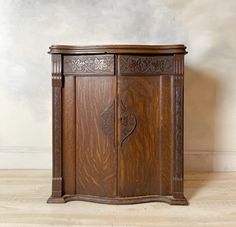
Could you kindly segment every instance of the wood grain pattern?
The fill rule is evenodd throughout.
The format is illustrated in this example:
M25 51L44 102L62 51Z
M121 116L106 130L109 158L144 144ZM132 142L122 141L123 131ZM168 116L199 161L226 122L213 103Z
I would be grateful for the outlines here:
M160 174L159 169L160 164L158 143L159 137L158 133L159 123L159 86L160 82L159 77L119 77L120 91L120 99L122 99L127 109L135 113L137 120L137 125L133 133L119 149L119 196L131 196L146 195L159 194L160 189L159 188L160 183L159 174Z
M171 88L171 78L174 76L160 76L160 109L159 120L160 124L159 131L159 141L158 146L159 144L160 158L160 195L171 195L172 191L172 180L173 150L173 143L172 145L173 137L172 139L173 132L172 123L173 117L172 112L173 114L173 109L171 105L171 98L172 100L170 86Z
M76 175L76 193L87 195L108 196L116 196L116 151L109 139L103 132L101 126L101 113L112 103L115 98L115 77L105 77L101 78L93 77L77 77L76 80Z
M52 89L53 107L52 105L53 113L53 147L53 167L52 192L52 197L61 197L63 192L62 191L62 185L63 181L62 176L62 148L61 144L62 134L62 123L61 125L62 117L62 104L61 106L62 99L61 95L62 83L62 70L61 55L52 55Z
M112 204L128 204L151 201L157 201L183 205L188 203L183 194L184 181L183 170L183 137L184 55L186 51L184 45L153 46L144 46L110 45L108 46L55 46L51 46L52 60L53 112L53 189L52 195L48 201L52 203L61 203L76 200L91 201Z
M63 175L63 194L75 194L75 178L76 174L75 165L75 152L76 140L75 135L76 137L75 126L75 111L76 101L75 94L76 90L75 83L75 76L69 76L64 79L64 85L62 91L62 107L63 105L62 112L63 117L62 124L63 129L62 140L62 153L63 163L62 167L63 167L62 171Z
M120 145L121 147L123 143L127 138L127 137L131 135L135 129L137 124L137 120L135 116L135 113L133 113L127 109L122 100L121 98L120 100Z

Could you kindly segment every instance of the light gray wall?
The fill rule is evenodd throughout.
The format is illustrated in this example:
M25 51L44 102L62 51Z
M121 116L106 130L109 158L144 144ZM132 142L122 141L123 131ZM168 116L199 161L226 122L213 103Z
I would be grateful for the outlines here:
M230 0L89 0L36 0L0 0L0 98L0 168L51 168L51 99L50 56L46 53L50 44L170 44L183 43L187 45L189 53L186 57L185 102L185 129L186 167L190 170L236 170L236 48L236 0Z

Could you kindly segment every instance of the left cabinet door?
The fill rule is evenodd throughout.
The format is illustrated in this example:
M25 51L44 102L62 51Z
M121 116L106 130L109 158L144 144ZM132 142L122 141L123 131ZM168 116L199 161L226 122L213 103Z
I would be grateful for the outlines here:
M97 196L112 197L116 195L116 173L117 155L115 146L116 130L116 122L115 118L116 114L116 78L114 74L114 55L79 55L77 56L64 56L64 103L64 118L64 147L63 166L64 175L68 179L64 179L65 189L72 190L69 185L72 180L68 180L71 176L74 177L74 193L84 195L92 195ZM74 139L70 139L71 135Z

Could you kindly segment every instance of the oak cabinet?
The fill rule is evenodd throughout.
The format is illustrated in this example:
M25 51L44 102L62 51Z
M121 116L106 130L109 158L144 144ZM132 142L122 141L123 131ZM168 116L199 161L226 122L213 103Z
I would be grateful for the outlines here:
M48 201L53 203L80 200L116 204L126 204L153 201L167 202L171 204L187 204L183 191L183 91L184 69L184 56L187 52L185 45L143 45L139 46L131 45L87 46L59 46L50 46L52 58L53 112L53 167L52 194Z

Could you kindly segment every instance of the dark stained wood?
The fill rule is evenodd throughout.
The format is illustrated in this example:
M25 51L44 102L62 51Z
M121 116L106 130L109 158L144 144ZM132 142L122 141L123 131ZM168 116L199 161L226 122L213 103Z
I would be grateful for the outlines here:
M171 195L172 189L172 168L173 162L172 158L173 150L173 143L172 145L173 137L172 139L173 131L172 125L171 123L173 110L171 104L171 89L170 91L171 83L171 78L174 76L160 76L160 103L159 110L160 108L159 120L160 124L159 131L159 140L160 162L160 195Z
M84 201L94 202L106 204L117 204L121 205L142 203L151 202L163 202L167 203L171 205L187 205L187 202L185 198L175 198L172 196L151 195L140 196L116 197L104 197L100 196L82 195L77 194L75 195L65 195L60 198L60 199L52 201L52 202L57 203L63 203L71 201L75 201L79 200Z
M173 80L171 88L172 92L172 103L174 111L173 121L172 125L174 129L173 140L174 147L173 156L173 196L176 198L184 198L183 192L184 186L183 188L184 181L183 183L184 162L183 164L184 159L183 154L184 147L183 138L184 120L183 116L184 110L184 55L174 55L175 59L175 76L171 79Z
M124 54L119 56L119 65L118 69L119 75L123 75L146 76L154 75L155 76L159 74L161 75L165 74L169 75L174 73L174 57L169 55L165 56L161 55L160 56L152 55L130 55Z
M114 138L112 141L110 136L106 134L103 129L103 118L104 110L113 105L115 98L115 77L77 77L76 80L76 193L88 195L107 196L116 196L116 151L114 145ZM110 127L114 128L115 121L109 121L111 125ZM113 120L115 117L114 112L113 114Z
M52 198L61 197L63 193L62 192L62 157L61 153L62 149L61 145L62 133L62 129L61 125L62 117L61 112L62 114L62 103L61 105L62 99L61 95L62 83L62 59L61 55L55 54L57 55L52 55L52 89L53 107L52 105L53 113L53 159L52 157L53 163L53 169L52 190Z
M133 121L129 121L121 117L120 122L120 148L118 153L119 157L119 196L129 196L148 195L159 194L160 182L159 178L160 171L159 173L160 164L159 155L160 151L158 146L159 142L159 134L158 130L159 126L159 112L160 100L159 95L160 77L123 77L119 76L120 84L120 94L119 98L124 104L127 111L135 117L137 122L135 128L125 141L122 140L122 129L133 127ZM121 106L120 110L122 115L123 110Z
M51 45L49 53L54 54L84 54L99 53L101 54L106 53L106 54L110 53L115 54L115 53L120 54L128 53L128 54L132 53L155 54L186 54L186 48L183 44L180 44L176 45L107 45L85 46L80 46L58 45Z
M103 76L106 75L114 75L114 55L110 55L106 54L108 55L82 55L78 56L74 55L64 56L64 69L63 71L64 75L70 74L85 75L99 75L99 74Z
M76 87L75 86L75 77L71 76L69 76L64 78L64 84L62 92L63 101L62 104L63 105L62 112L63 119L62 120L63 133L62 136L62 150L63 166L62 164L63 170L63 193L66 194L74 194L75 192L75 172L76 174L75 165L75 155L76 137L75 139L76 134L74 125L75 123L75 105L76 107L75 91Z
M187 52L185 45L120 45L86 46L69 46L58 45L49 47L52 58L53 110L53 174L52 195L47 202L54 203L60 203L77 200L90 201L111 204L129 204L153 201L165 202L175 205L186 205L187 201L184 196L183 155L183 122L184 70L184 56Z

